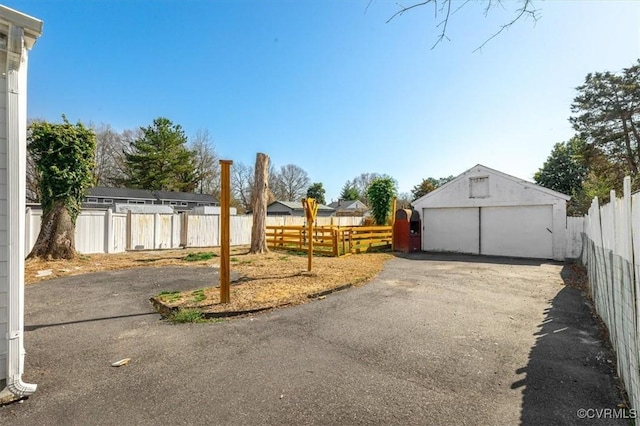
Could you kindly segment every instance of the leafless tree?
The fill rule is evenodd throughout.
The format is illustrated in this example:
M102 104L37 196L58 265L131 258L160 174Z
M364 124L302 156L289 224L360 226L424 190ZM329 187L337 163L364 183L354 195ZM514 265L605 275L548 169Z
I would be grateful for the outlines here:
M254 168L241 162L235 163L231 169L231 178L232 196L239 204L243 211L249 211L252 207L252 200L254 184Z
M489 14L492 9L499 7L505 9L513 8L514 3L518 5L514 10L513 15L513 19L502 25L478 47L473 51L475 52L482 49L488 43L504 31L520 20L525 19L532 19L535 23L539 18L539 9L535 8L533 0L520 0L516 1L490 0L473 1L469 0L461 1L458 5L452 0L423 0L405 6L397 2L396 5L400 8L385 22L389 23L395 18L405 13L414 9L429 5L433 5L435 18L438 22L436 27L441 29L436 41L432 47L432 49L445 39L450 40L447 34L449 20L461 9L469 4L477 5L480 4L483 9L483 13L485 17ZM374 0L370 0L367 6L368 8Z
M117 186L118 182L124 177L122 166L124 156L123 152L126 148L126 144L123 135L114 130L109 124L102 123L97 126L91 126L96 134L96 142L95 165L93 173L93 182L94 186L101 186L108 187Z
M310 184L310 179L306 171L294 164L287 164L289 165L282 166L275 179L275 186L272 190L277 199L281 201L299 201L306 196L307 190Z
M220 170L219 157L214 148L212 139L209 134L208 130L198 130L190 142L189 149L195 152L195 163L197 184L196 191L202 194L211 194L219 198L220 194Z

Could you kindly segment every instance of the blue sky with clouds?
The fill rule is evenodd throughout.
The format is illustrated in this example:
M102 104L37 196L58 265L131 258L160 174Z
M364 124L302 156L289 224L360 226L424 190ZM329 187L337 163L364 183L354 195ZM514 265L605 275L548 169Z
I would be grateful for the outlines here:
M58 120L63 113L73 121L107 123L119 130L149 125L154 118L162 115L183 126L188 136L206 128L214 139L215 148L223 158L251 164L257 152L266 152L276 166L294 163L307 171L312 181L324 183L328 199L336 199L344 182L364 172L386 173L397 179L401 191L408 191L426 177L456 175L478 163L530 180L556 143L573 136L568 120L575 89L590 71L618 71L633 64L640 56L640 1L535 1L540 19L519 21L476 53L472 52L512 17L516 6L512 1L485 14L481 4L470 2L449 18L448 40L431 49L440 31L433 7L425 5L385 23L397 9L396 2L376 0L320 1L267 0L191 1L107 1L11 0L3 3L44 21L44 31L29 57L29 117Z

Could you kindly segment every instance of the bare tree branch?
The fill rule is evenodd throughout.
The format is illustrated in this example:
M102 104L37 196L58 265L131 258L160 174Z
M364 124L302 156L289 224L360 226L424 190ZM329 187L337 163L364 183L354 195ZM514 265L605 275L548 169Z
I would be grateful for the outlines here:
M452 0L443 0L441 8L436 0L424 0L405 7L399 3L396 3L400 9L391 16L385 23L388 23L398 16L402 15L407 11L433 3L436 19L439 12L446 13L444 17L435 27L443 27L440 33L431 49L433 49L444 40L450 40L447 34L448 23L450 18L466 5L472 0L466 0L459 6L452 11ZM515 11L516 15L513 20L503 25L477 48L473 50L474 53L480 50L505 30L521 19L531 18L537 23L539 9L535 9L533 5L533 0L522 0L522 7ZM499 6L504 7L502 0L486 0L486 5L482 14L486 17L492 8ZM367 6L368 9L373 0L370 0Z
M473 54L474 53L482 49L489 42L496 37L506 29L510 27L519 20L524 17L531 17L536 23L538 19L538 9L529 8L533 6L532 0L524 0L524 4L521 8L517 10L518 13L514 19L510 22L506 24L501 26L499 30L486 40L477 48L473 50Z
M440 35L435 43L432 47L432 51L445 37L447 40L451 40L446 36L446 32L447 26L451 12L451 0L450 0L448 1L447 2L447 12L445 17L442 22L438 24L438 27L443 24L443 29Z
M423 6L430 3L434 1L435 0L427 0L422 2L414 4L410 6L405 7L401 5L398 2L397 4L401 9L392 15L386 22L387 24L397 16L401 15L405 12L418 7Z

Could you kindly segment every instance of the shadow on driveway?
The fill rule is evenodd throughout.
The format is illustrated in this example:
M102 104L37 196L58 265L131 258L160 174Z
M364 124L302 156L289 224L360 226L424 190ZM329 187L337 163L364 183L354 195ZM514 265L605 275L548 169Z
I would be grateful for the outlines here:
M578 409L617 409L610 396L618 394L613 378L616 374L610 351L603 343L599 327L592 316L584 293L580 289L564 286L550 302L550 307L546 309L544 321L540 325L535 344L531 349L528 365L516 371L518 374L527 373L525 378L512 384L513 390L524 387L521 420L521 425L559 424L622 425L629 424L627 419L582 419L578 417ZM573 273L565 265L561 275L566 283Z
M410 260L427 261L436 261L459 262L485 264L506 265L539 266L544 264L555 265L561 265L564 263L551 260L497 256L449 253L425 252L406 253L394 252L393 255L397 257Z

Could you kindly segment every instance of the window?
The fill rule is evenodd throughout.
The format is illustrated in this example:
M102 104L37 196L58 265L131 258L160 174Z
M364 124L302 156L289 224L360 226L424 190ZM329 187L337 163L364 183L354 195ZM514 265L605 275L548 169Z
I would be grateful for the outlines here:
M179 204L175 201L170 201L169 204L172 205L176 205Z
M86 202L89 203L98 203L98 200L99 199L91 197L93 198L87 198Z
M127 200L127 204L145 204L145 201L143 200Z
M186 202L181 202L180 205L183 206L188 206L188 203Z
M469 179L469 183L470 193L469 198L485 198L489 197L489 179L488 175L483 177L474 177Z
M102 200L102 203L105 204L113 204L113 199L110 199L106 198Z

